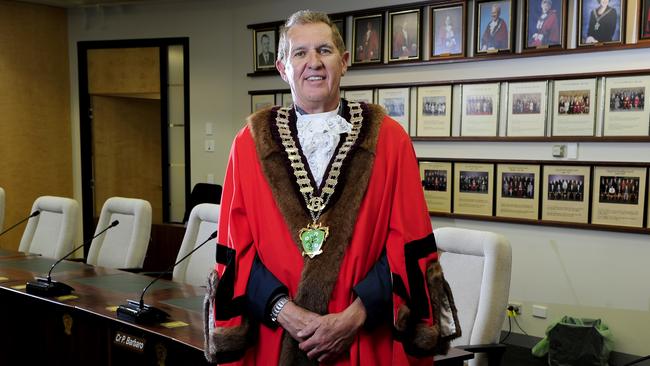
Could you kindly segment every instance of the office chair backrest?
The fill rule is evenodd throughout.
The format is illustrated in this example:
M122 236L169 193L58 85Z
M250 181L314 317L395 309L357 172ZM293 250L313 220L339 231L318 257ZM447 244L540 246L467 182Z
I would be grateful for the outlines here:
M222 186L217 184L201 183L197 183L193 188L191 192L189 202L186 208L184 217L183 222L187 222L189 218L190 213L195 206L202 203L207 203L220 204L222 192Z
M140 199L113 197L107 200L103 206L95 232L95 235L107 227L115 220L119 220L119 225L109 230L92 241L87 258L88 264L114 268L142 268L149 242L151 231L152 210L150 202Z
M20 242L19 251L40 254L45 257L54 258L58 259L72 250L74 246L73 242L78 229L79 221L79 204L74 200L69 198L49 196L43 196L36 199L30 212L39 210L40 214L29 219Z
M0 232L2 232L3 228L4 219L5 211L5 193L4 189L0 186Z
M468 345L493 344L498 343L501 330L505 317L509 294L511 267L512 262L510 245L506 238L495 233L465 229L448 227L434 230L437 246L440 252L440 262L447 280L453 292L462 333L461 337L453 341L452 345Z
M208 238L218 228L220 205L214 204L204 203L196 206L191 211L183 241L176 259L177 261ZM215 261L216 239L206 244L200 249L174 268L173 275L173 280L198 286L205 285L208 274L214 269Z

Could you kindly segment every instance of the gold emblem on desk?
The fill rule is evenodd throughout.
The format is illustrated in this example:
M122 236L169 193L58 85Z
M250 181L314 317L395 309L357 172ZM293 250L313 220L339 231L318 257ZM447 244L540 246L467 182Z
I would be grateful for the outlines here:
M73 319L72 316L66 313L62 316L62 320L64 328L64 333L69 336L73 335L72 334Z

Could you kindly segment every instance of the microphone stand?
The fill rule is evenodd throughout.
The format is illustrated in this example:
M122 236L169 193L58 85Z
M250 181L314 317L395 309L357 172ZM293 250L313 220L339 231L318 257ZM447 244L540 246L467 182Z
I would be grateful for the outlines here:
M144 288L141 294L139 301L127 299L127 304L119 306L117 310L117 318L131 323L144 324L152 324L161 322L168 318L169 314L162 310L146 304L144 302L144 296L147 290L165 274L172 270L175 266L179 264L211 240L217 238L217 231L214 231L207 239L197 246L171 266L161 273Z
M85 245L101 235L108 230L118 225L120 221L114 220L110 225L91 238L91 239L84 242L62 257L52 265L46 277L36 277L36 282L28 282L26 286L26 293L35 295L47 297L62 296L70 294L74 289L68 285L61 282L53 281L51 277L51 273L56 266L66 258Z
M0 236L1 236L10 231L19 225L31 218L34 217L38 216L40 213L39 209L38 211L37 209L36 211L32 212L29 216L21 220L15 224L5 230L1 232L0 231Z

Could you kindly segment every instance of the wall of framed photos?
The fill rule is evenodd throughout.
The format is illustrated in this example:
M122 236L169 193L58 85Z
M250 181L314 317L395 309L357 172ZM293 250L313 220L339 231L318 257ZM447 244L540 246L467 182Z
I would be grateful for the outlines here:
M432 9L425 4L421 11L422 27L421 59L390 60L388 39L389 13L409 10L413 3L405 1L362 1L351 4L341 2L322 4L315 1L278 9L263 7L257 21L244 22L238 40L250 45L254 25L285 17L297 8L319 9L332 14L345 14L345 38L350 52L355 50L353 36L354 18L370 8L383 7L384 44L381 62L351 64L342 82L345 98L376 101L394 98L407 98L408 127L418 159L448 164L477 162L493 164L495 180L498 164L515 165L520 161L539 168L540 190L536 202L542 202L544 174L550 175L549 167L574 167L587 169L593 195L595 167L647 167L650 163L650 139L647 132L629 136L618 136L604 130L607 87L607 80L650 73L646 60L650 57L649 44L639 38L640 8L647 5L639 0L626 1L621 43L595 45L579 44L579 0L566 0L566 25L564 46L527 47L523 17L526 1L515 1L515 31L511 34L513 51L476 53L476 1L466 1L465 55L432 55L430 30ZM581 223L540 216L527 219L497 216L497 195L492 198L493 215L482 216L471 213L431 213L433 227L454 226L502 233L512 242L513 264L510 299L522 303L525 310L518 321L529 335L542 337L547 326L563 315L600 318L607 322L616 336L615 351L639 355L648 353L643 339L650 339L650 331L639 324L650 321L649 297L650 287L642 278L650 276L644 260L650 256L647 220L639 227L593 222L592 195L586 209L581 209ZM498 107L500 111L495 132L481 136L462 134L463 86L498 83ZM247 97L237 105L242 117L251 112L253 102L280 104L290 103L289 88L274 71L256 72L251 61L239 63L237 70L246 77L238 87L239 95ZM546 104L543 134L532 134L527 127L508 131L508 103L514 101L514 94L530 93L524 87L539 88L531 93L546 93ZM584 101L564 108L580 116L588 115L593 130L571 121L554 130L554 113L561 118L559 96L572 90L588 90L593 94L587 114ZM450 128L440 128L440 105L434 102L441 97L450 98ZM531 313L533 304L547 306L548 319L534 318ZM431 124L418 124L418 113L424 114L424 97L429 97L428 116ZM251 46L236 51L240 60L251 60ZM553 157L558 147L566 150L564 157ZM547 86L531 85L510 85L543 82ZM581 130L585 135L577 136L575 130ZM518 117L510 108L510 117ZM555 175L570 175L564 171Z

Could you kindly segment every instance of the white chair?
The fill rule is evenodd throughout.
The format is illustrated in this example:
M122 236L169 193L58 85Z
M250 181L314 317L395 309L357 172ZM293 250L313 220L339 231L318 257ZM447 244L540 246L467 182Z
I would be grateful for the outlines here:
M218 227L220 204L203 203L195 206L190 213L186 230L176 260L177 261L206 240ZM215 261L216 239L207 243L189 257L175 267L173 271L173 280L179 282L184 282L196 286L205 285L209 273L214 270Z
M2 232L3 228L5 209L5 193L4 189L0 186L0 232Z
M437 246L440 253L440 262L453 294L463 335L451 342L453 346L477 353L474 360L469 361L470 366L489 365L499 365L505 347L498 344L502 326L505 318L509 293L512 257L510 244L506 238L495 233L450 227L434 230Z
M31 212L38 210L40 214L29 219L23 234L19 247L19 251L40 254L45 257L59 259L71 251L74 246L74 240L78 229L79 221L79 204L74 200L69 198L49 196L43 196L37 198L33 204Z
M116 219L120 223L115 227L110 229L92 241L87 258L88 264L121 269L133 269L142 268L150 239L151 229L152 210L150 202L140 199L113 197L104 202L95 231L95 235L107 227Z

